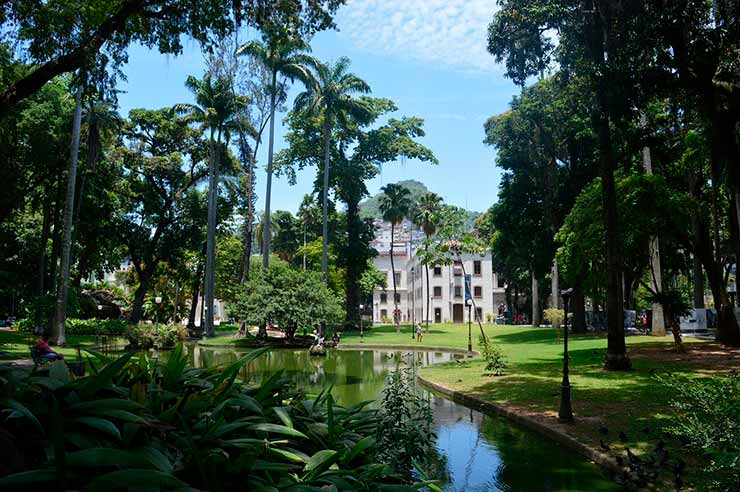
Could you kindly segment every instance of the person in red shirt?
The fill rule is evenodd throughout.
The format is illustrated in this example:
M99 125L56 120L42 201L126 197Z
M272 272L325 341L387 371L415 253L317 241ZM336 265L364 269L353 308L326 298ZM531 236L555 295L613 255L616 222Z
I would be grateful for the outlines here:
M51 361L64 359L63 355L56 352L52 350L48 343L49 337L48 335L44 334L37 342L34 347L35 350L38 354L41 359Z

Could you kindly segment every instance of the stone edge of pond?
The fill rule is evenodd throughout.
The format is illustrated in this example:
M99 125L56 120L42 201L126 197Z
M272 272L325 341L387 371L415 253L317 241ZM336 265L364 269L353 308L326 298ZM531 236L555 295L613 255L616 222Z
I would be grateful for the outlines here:
M582 442L560 429L537 420L525 414L502 405L486 401L474 396L450 388L440 383L434 382L417 375L417 380L424 386L449 398L458 403L471 408L497 414L549 438L562 445L574 451L615 475L621 474L625 468L621 467L614 458Z
M480 353L474 350L470 352L464 349L436 346L416 345L394 344L382 344L360 343L340 343L337 349L349 349L353 350L358 349L389 350L429 351L455 354L460 355L478 356Z

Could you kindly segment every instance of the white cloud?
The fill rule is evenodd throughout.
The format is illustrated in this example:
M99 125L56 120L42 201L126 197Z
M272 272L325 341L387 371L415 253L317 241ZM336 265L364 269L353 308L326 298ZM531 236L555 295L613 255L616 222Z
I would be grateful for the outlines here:
M496 66L491 55L486 51L487 39L487 27L497 7L495 0L349 0L346 6L339 11L336 21L342 36L349 39L357 47L372 53L395 56L468 72L482 72L495 70Z

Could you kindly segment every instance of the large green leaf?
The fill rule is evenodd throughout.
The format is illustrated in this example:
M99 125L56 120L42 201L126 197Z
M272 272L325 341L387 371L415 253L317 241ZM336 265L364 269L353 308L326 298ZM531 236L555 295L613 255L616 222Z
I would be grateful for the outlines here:
M121 441L121 435L117 426L109 420L95 417L79 417L71 421L74 423L78 423L90 427L115 438Z
M322 469L326 469L333 464L336 460L337 451L328 449L324 449L314 454L305 465L304 471L308 472L321 470Z
M110 398L112 399L101 399L81 402L69 406L69 410L78 411L97 410L136 410L141 409L144 407L133 400Z
M16 400L12 399L5 398L5 399L0 400L0 408L5 407L12 409L10 417L21 416L26 418L44 435L44 430L41 424L32 412L25 406L21 403Z
M124 483L129 490L139 490L148 489L161 490L162 487L189 487L186 483L178 479L171 474L149 469L128 469L109 473L95 479L88 485L88 489L92 492L109 492L113 486L118 486Z
M307 459L293 452L284 449L276 448L270 448L270 451L291 461L305 463Z
M129 352L110 363L96 374L78 380L81 394L88 398L94 395L96 392L110 384L114 377L121 372L126 365L134 355L134 352Z
M375 444L376 440L373 436L366 436L366 437L357 442L349 452L344 460L347 463L351 462L365 450L371 447Z
M251 425L250 428L251 430L260 431L271 433L276 433L291 436L299 437L303 438L307 438L307 436L301 432L295 429L285 426L277 424L265 423Z
M56 482L57 476L55 469L44 469L32 470L5 476L6 477L0 478L0 489L7 490L6 487L15 489L19 486L26 486L32 484L37 484L47 482Z
M283 407L274 407L273 409L285 426L292 428L294 427L292 420L288 413L287 408Z

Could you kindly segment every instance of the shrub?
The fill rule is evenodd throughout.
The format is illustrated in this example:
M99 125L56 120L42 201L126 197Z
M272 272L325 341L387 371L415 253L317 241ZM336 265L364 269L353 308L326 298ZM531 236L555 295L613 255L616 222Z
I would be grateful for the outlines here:
M564 319L564 311L560 309L552 308L543 310L543 316L545 320L550 322L553 328L560 328L561 325Z
M67 318L65 322L65 330L67 336L74 335L97 335L120 336L126 335L129 323L125 320L115 319L89 319ZM27 318L16 322L19 330L29 332L33 330L35 325L34 320L30 318Z
M130 326L126 336L133 347L140 349L148 349L154 347L162 348L166 349L175 347L176 343L188 339L188 332L187 327L178 324L174 325L138 323L140 324Z
M377 412L362 405L346 408L336 405L329 391L307 400L285 378L273 377L256 386L243 384L237 377L244 366L265 352L256 349L221 371L189 367L181 344L161 364L131 352L114 361L92 360L97 369L87 377L72 379L62 361L50 365L47 378L23 369L0 364L0 434L4 446L0 447L0 489L4 492L39 490L280 490L362 490L373 492L384 490L419 490L421 486L406 485L390 466L374 463Z
M673 424L669 425L668 431L682 441L690 453L703 458L703 467L696 467L700 470L694 480L695 490L705 492L722 492L737 489L737 485L740 481L740 377L736 374L732 376L704 378L691 380L684 378L663 379L664 383L675 392L671 405L676 412L676 418Z
M492 323L494 319L494 317L493 313L489 312L488 311L485 315L486 321L488 323Z
M432 412L427 401L415 392L412 383L414 375L408 370L398 370L389 376L383 395L379 416L376 456L377 461L389 465L401 476L410 479L415 462L426 465L433 449L435 436L432 430Z
M479 336L479 346L481 349L481 353L486 363L485 368L485 372L491 373L495 376L503 375L506 364L506 360L501 351L498 347L492 344L489 340Z

